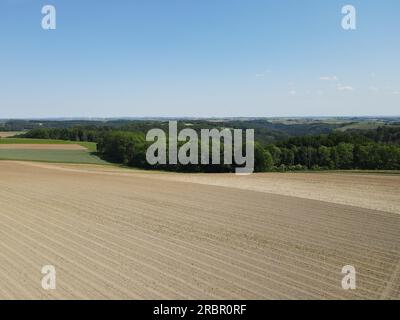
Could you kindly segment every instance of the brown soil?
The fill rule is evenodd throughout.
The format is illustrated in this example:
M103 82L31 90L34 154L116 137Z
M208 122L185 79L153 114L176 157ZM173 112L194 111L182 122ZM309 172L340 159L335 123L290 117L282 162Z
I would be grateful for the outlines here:
M367 206L383 206L386 191L389 211L397 211L400 200L392 198L398 193L399 178L392 176L302 174L296 175L255 174L240 180L230 175L184 175L125 170L110 167L48 164L6 161L0 161L0 299L69 299L267 299L343 299L400 298L400 214L368 209ZM41 267L50 264L57 268L57 290L47 292L41 288ZM341 288L342 267L351 264L357 270L357 290L346 291ZM320 201L306 198L326 199L330 193L330 201ZM352 206L337 203L348 201Z

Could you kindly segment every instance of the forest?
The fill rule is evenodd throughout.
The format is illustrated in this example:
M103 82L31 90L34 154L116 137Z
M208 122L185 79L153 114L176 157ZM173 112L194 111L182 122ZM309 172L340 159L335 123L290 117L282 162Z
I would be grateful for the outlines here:
M400 126L382 126L377 129L369 130L352 130L343 132L334 130L328 133L311 135L291 136L285 133L266 130L262 131L255 129L256 134L255 149L255 171L259 172L268 171L323 170L348 170L352 169L371 170L400 170ZM153 127L165 128L169 122L146 122L132 124L128 122L121 125L77 125L72 127L56 128L34 128L21 136L28 138L52 139L96 142L99 155L106 160L112 162L139 168L192 172L232 172L236 166L234 162L232 165L158 165L150 166L146 160L146 151L151 143L146 141L146 132ZM241 128L241 124L231 125L231 127ZM185 127L185 123L181 121L179 127ZM207 123L208 127L217 126L212 123ZM262 138L265 137L274 137L272 144L270 138ZM198 129L199 125L190 127ZM222 125L218 123L218 129Z

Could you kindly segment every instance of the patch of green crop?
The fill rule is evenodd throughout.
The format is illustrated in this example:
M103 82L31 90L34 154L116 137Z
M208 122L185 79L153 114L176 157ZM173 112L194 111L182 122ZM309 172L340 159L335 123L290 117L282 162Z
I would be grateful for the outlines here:
M102 160L95 155L89 152L82 150L29 150L7 149L0 149L0 160L9 160L32 161L52 162L61 163L70 163L93 164L107 164L107 162Z
M0 144L77 144L82 146L88 149L89 152L96 152L97 150L97 144L93 142L77 141L54 140L50 139L41 139L19 138L1 138L0 140Z

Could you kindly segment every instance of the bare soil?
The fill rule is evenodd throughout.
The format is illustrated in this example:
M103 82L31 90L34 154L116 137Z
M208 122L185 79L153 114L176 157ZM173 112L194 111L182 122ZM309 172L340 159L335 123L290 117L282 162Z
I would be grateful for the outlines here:
M0 150L86 150L86 148L80 145L76 144L0 144Z
M0 161L0 298L7 299L308 299L400 299L400 223L398 190L400 177L387 175L307 174L256 174L246 177L223 175L185 175L127 170L104 166L50 164L8 161ZM49 291L41 289L41 267L50 264L57 269L57 290ZM351 264L357 270L357 290L342 290L342 267ZM383 210L374 210L369 207L378 207Z
M0 138L5 138L12 137L19 134L21 134L24 132L14 132L0 131Z

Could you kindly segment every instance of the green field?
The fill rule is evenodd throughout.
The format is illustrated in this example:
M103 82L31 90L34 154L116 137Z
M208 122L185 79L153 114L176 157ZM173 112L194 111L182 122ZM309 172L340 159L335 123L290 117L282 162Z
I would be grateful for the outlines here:
M89 152L95 152L97 151L97 147L96 143L92 142L76 141L54 140L48 139L39 139L19 138L1 138L0 140L0 144L77 144L82 146L88 149Z
M384 122L380 122L374 121L376 122L361 122L351 123L335 130L340 131L344 132L348 130L372 130L385 125L385 123Z
M0 160L9 160L32 161L52 162L61 163L71 163L94 164L107 164L107 162L102 160L94 154L97 150L97 146L96 143L90 142L68 141L61 140L39 139L17 138L0 138L0 144L4 145L23 144L77 144L86 148L88 150L37 150L3 149L0 150Z
M11 160L34 161L50 162L63 163L71 163L94 164L108 164L104 161L98 157L91 153L83 150L22 150L2 149L0 152L0 160Z

